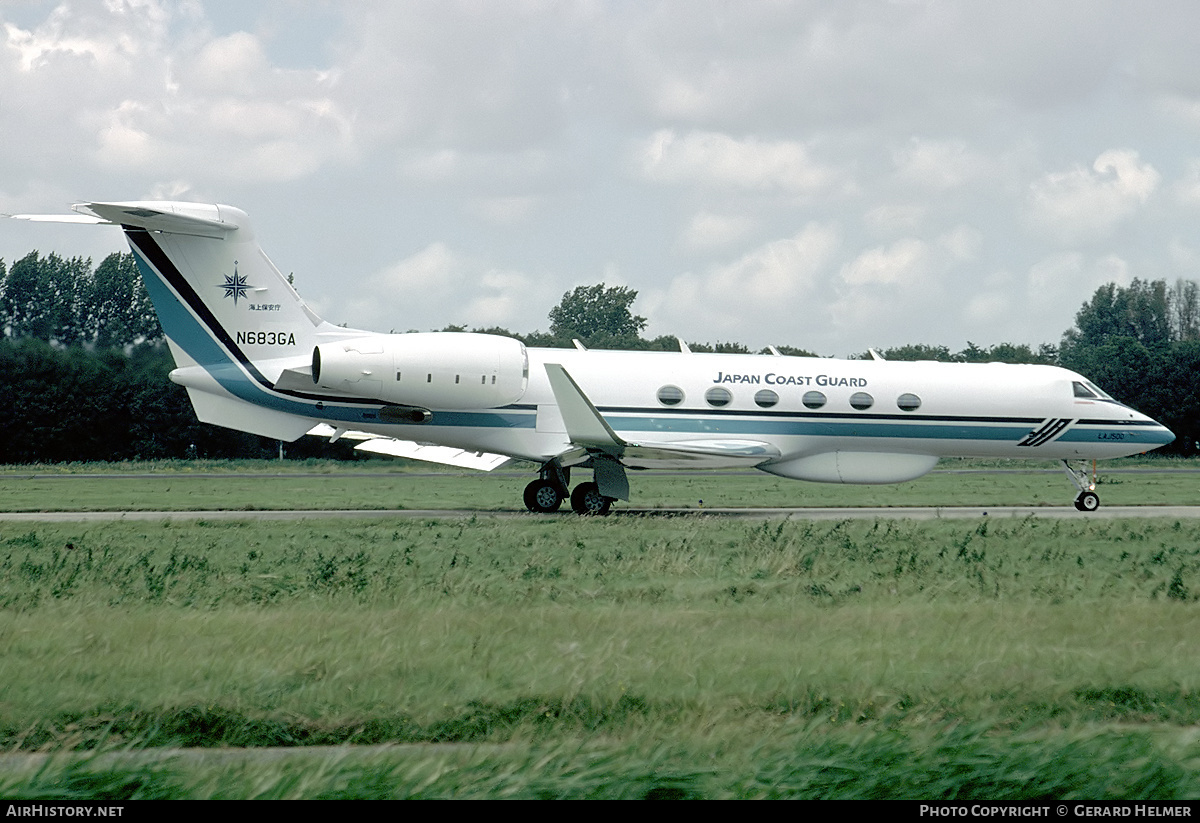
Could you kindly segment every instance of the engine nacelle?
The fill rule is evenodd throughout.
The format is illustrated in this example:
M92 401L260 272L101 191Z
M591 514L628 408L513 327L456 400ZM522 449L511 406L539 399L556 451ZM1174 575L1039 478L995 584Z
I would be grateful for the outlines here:
M517 401L524 395L528 381L528 356L524 345L518 340L495 335L451 332L435 332L368 336L317 345L313 350L312 377L317 387L389 403L443 410L469 410L500 407Z

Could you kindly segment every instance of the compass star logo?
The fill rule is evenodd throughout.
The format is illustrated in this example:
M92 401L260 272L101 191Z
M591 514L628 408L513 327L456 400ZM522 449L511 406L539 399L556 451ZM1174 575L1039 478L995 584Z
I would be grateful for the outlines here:
M232 297L236 306L239 299L247 297L247 292L250 287L246 284L246 277L238 274L237 265L236 260L233 275L224 275L225 283L217 287L225 290L224 297Z

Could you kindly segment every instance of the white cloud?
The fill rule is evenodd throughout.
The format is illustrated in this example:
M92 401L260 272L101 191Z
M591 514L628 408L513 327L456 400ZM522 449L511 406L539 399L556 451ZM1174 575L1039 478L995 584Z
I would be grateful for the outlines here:
M853 286L892 284L919 281L928 272L930 263L928 245L919 239L909 238L898 241L887 248L881 247L868 250L843 267L840 276L843 281Z
M694 132L681 136L668 128L655 133L643 143L639 153L640 170L648 180L665 183L803 194L813 194L830 189L838 180L834 171L814 161L803 142L782 140L768 141L752 137L737 139L725 134L706 132Z
M989 173L991 165L985 157L971 149L964 140L930 140L913 137L906 146L892 154L898 176L903 180L927 189L946 190L960 187Z
M735 339L735 335L748 336L748 322L760 336L764 329L793 326L810 308L805 302L818 286L820 273L827 267L840 243L840 231L831 224L810 223L794 236L767 243L731 262L714 266L703 273L685 273L673 277L665 290L647 290L644 302L647 315L655 320L655 333L689 333L708 339Z
M190 89L194 92L221 96L253 94L263 79L271 74L272 70L259 39L249 32L239 31L206 43L192 59L188 61L183 68Z
M531 196L500 196L496 197L482 197L469 201L466 205L467 211L493 224L503 226L511 226L527 221L539 204L539 198Z
M920 226L928 211L928 207L924 204L911 202L887 204L873 207L864 214L864 221L867 227L872 231L879 234L893 234L903 232L912 232Z
M1027 279L1030 295L1044 300L1078 294L1080 304L1090 297L1099 286L1112 282L1122 285L1128 285L1132 279L1127 262L1118 256L1110 255L1091 260L1077 252L1050 255L1031 266Z
M964 318L971 323L986 324L995 324L1012 315L1013 309L1013 300L1010 294L999 292L984 292L969 299L963 311Z
M680 240L683 249L694 253L709 252L730 246L744 239L753 228L754 221L746 216L713 214L708 212L702 212L693 216L682 233Z
M523 273L497 268L486 262L455 251L445 242L435 242L409 257L390 265L343 295L337 305L328 311L337 311L336 320L353 326L382 331L428 330L456 324L478 327L504 326L519 331L534 328L527 296L534 286L532 279Z
M1029 198L1030 218L1035 228L1068 243L1097 238L1131 216L1146 203L1159 184L1161 176L1149 163L1141 163L1138 152L1128 149L1113 149L1099 155L1090 170L1078 167L1070 171L1050 173L1032 184Z
M1177 202L1189 206L1200 205L1200 159L1192 158L1187 163L1187 168L1183 177L1174 185L1173 189Z

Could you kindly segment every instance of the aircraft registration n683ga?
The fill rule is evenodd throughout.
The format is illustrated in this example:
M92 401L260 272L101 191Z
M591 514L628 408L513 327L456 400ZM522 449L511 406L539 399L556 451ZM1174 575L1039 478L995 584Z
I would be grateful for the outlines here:
M199 420L290 442L306 434L355 439L365 451L490 470L517 458L539 465L538 477L525 488L524 503L533 512L553 512L567 499L578 513L605 513L614 499L629 499L628 469L744 466L799 480L859 484L900 482L923 476L944 456L1059 459L1078 490L1076 508L1093 511L1100 503L1086 472L1067 462L1132 455L1170 443L1175 437L1162 424L1114 400L1079 374L1052 366L866 361L759 355L651 352L536 349L504 336L452 332L381 334L333 326L312 312L258 246L246 213L232 207L171 201L76 204L73 215L18 215L25 219L121 226L127 235L177 365L170 378L186 388ZM570 488L570 474L590 468L594 479Z

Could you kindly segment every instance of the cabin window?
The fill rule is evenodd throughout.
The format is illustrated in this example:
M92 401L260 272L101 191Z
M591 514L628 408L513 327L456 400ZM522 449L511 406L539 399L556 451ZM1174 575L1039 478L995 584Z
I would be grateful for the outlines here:
M722 407L728 405L732 400L732 395L730 391L722 387L717 386L709 389L705 394L705 399L711 406L718 407Z
M826 404L827 400L826 396L820 391L810 391L803 394L802 402L805 407L811 409L818 409L822 407Z
M675 406L681 403L684 399L684 392L679 388L672 385L665 385L658 390L657 395L658 401L665 406Z
M779 397L777 393L769 389L764 389L757 392L754 397L755 402L759 407L768 408L774 406L778 403Z
M904 393L897 398L897 406L902 410L908 412L917 410L921 405L921 400L917 395L910 393Z
M868 409L873 405L874 401L872 396L865 392L856 392L851 395L849 402L854 409L860 410L864 410Z
M432 375L431 373L427 373L427 383L431 383L432 381Z

